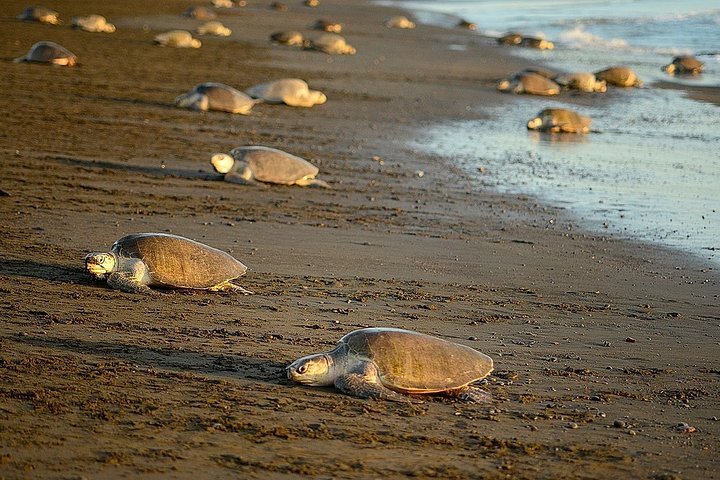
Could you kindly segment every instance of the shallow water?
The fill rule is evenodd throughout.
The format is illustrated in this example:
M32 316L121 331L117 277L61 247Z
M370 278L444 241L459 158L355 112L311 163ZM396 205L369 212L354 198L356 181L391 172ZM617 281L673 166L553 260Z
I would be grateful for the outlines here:
M548 99L528 96L511 97L513 108L481 109L490 116L489 120L436 124L423 143L414 146L452 157L478 175L478 183L506 193L525 193L567 208L581 218L585 228L610 234L671 246L720 263L720 107L687 99L683 91L648 88L640 89L610 89L594 107L576 107L553 100L552 105L565 106L593 118L593 132L585 136L540 134L526 131L526 121L548 105ZM557 42L557 50L544 52L512 47L514 53L565 71L591 71L615 64L630 64L650 87L654 81L670 79L659 67L677 53L697 52L705 40L718 38L709 44L720 47L720 9L710 10L706 2L690 1L679 8L676 2L626 2L572 1L573 8L556 9L566 1L514 0L509 6L507 2L460 1L442 2L392 2L407 7L424 8L434 13L414 12L420 21L452 26L453 20L436 12L452 14L477 22L483 34L513 30L544 35ZM703 56L707 70L699 77L671 79L700 85L720 85L720 55ZM657 43L664 28L665 43Z

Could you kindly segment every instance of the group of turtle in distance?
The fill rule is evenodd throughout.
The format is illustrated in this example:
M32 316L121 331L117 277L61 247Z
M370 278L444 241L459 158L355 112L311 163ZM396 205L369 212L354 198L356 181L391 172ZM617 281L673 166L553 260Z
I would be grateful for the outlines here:
M391 328L365 328L345 334L333 350L300 358L286 368L287 377L297 383L312 386L334 386L345 393L363 398L379 398L397 401L415 401L403 394L443 394L475 402L487 401L490 395L473 385L493 371L493 359L470 347L413 331ZM124 236L115 242L109 252L91 253L85 257L85 270L94 278L105 281L110 287L127 292L160 295L156 289L196 289L220 292L252 293L233 282L246 273L247 267L228 253L181 236L159 233L139 233ZM178 107L246 114L259 101L305 107L326 103L326 95L312 89L301 79L279 79L250 87L243 92L221 83L206 82L177 97L174 102ZM261 146L244 146L211 156L211 165L230 182L244 184L258 182L291 185L328 187L327 183L316 178L319 169L304 159L280 150ZM500 83L505 91L550 95L559 94L559 85L586 91L604 91L605 85L638 86L642 83L627 67L615 67L595 74L545 75L541 69L527 69ZM276 32L270 36L274 42L311 48L331 54L353 54L357 51L339 35L342 25L319 19L311 28L324 32L313 39L306 39L298 32ZM528 123L528 128L556 132L587 132L591 120L566 109L546 109ZM33 45L26 55L16 60L70 66L78 64L77 56L55 42L41 41ZM231 30L215 20L215 12L205 7L189 7L182 15L207 22L196 29L197 34L227 36ZM162 46L198 48L203 44L186 31L174 30L156 35L155 42ZM72 18L72 27L91 32L113 33L116 29L102 15L92 15ZM36 6L25 9L18 19L58 25L58 13L45 7ZM499 39L499 43L547 49L554 48L552 42L511 33ZM703 64L692 57L678 57L663 69L669 73L700 73ZM415 23L399 15L385 22L389 28L415 28ZM244 1L211 0L215 8L245 6ZM476 24L461 20L457 27L476 30ZM319 0L304 0L306 6L317 6ZM270 8L282 11L282 4L275 2Z
M562 89L575 90L582 92L606 92L608 85L625 88L642 87L644 83L630 67L620 65L593 72L560 73L537 67L530 67L514 73L499 82L497 86L498 91L520 94L526 94L542 96L552 96L559 95ZM527 129L553 133L588 133L590 129L591 119L572 110L563 108L546 108L527 122ZM699 75L702 71L705 65L693 55L683 55L674 57L670 64L664 66L660 69L671 75ZM513 32L498 38L498 44L550 50L555 48L555 43L534 37L526 37L518 33Z

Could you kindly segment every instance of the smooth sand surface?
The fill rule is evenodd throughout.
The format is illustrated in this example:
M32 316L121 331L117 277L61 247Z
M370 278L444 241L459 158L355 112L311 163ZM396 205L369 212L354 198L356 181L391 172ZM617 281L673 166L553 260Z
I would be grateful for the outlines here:
M153 46L154 34L174 28L192 29L198 22L180 16L189 2L115 2L58 0L46 5L60 12L64 25L48 26L15 20L26 3L8 0L0 18L0 191L0 478L428 478L718 478L720 309L718 273L697 260L669 250L582 233L569 213L525 197L505 197L478 189L476 182L448 159L434 158L405 146L435 120L479 117L478 105L500 104L508 97L495 91L497 78L527 65L490 40L470 32L421 26L414 30L387 29L383 23L394 11L356 0L325 0L315 9L293 0L286 12L272 11L268 2L249 1L244 9L218 10L219 19L234 31L228 38L204 37L200 50ZM331 348L343 334L364 326L395 326L433 334L477 348L495 359L496 370L484 384L494 401L480 405L434 397L419 405L356 399L332 390L291 385L282 368L297 357ZM90 251L106 250L121 235L142 231L173 232L230 252L250 268L239 284L257 293L252 296L172 291L153 298L114 291L86 276L81 259ZM209 155L248 143L280 148L315 162L332 190L232 185L212 172ZM172 99L204 81L223 82L239 89L281 77L300 77L328 95L328 103L308 109L258 104L248 116L174 109ZM347 40L359 50L356 56L335 56L270 44L269 33L280 30L303 30L320 17L342 22ZM79 56L77 69L11 63L39 39L56 41ZM69 18L88 13L100 13L118 26L115 34L91 34L70 29ZM697 430L691 434L675 428L682 421Z

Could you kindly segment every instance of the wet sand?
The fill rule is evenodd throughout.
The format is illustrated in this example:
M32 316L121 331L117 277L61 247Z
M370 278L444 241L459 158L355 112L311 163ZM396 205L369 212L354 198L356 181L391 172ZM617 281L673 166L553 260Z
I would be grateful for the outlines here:
M664 249L581 232L570 214L527 197L505 197L481 190L459 167L405 146L436 119L477 119L476 104L501 104L507 97L494 91L496 78L526 65L486 39L468 32L421 26L414 31L390 30L382 25L392 11L355 0L324 0L316 9L292 1L287 12L275 12L264 2L221 13L219 19L235 31L230 38L207 38L199 51L154 47L153 35L169 28L193 28L198 22L178 16L187 2L53 2L66 23L57 27L19 22L14 17L27 5L13 0L4 3L0 32L0 113L0 226L0 478L405 478L718 478L720 301L718 273L694 258ZM356 399L327 388L302 388L284 379L283 367L299 356L328 349L345 333L364 326L402 327L433 334L477 348L495 359L496 370L483 387L494 396L491 404L476 405L436 397L418 405ZM82 259L87 252L107 249L120 235L143 231L173 232L227 250L250 267L239 283L257 294L244 296L198 292L168 292L153 298L111 290L83 274ZM257 104L250 116L192 112L171 107L173 98L203 81L218 81L242 88L271 79L299 76L327 94L329 103L309 109ZM333 190L233 186L212 173L208 156L247 143L281 148L314 161ZM276 30L305 28L318 17L339 20L359 54L344 58L269 44L267 35ZM55 40L78 55L82 66L74 69L11 63L38 40ZM78 32L66 26L71 15L101 12L119 27L113 35ZM698 431L688 434L675 428L683 421ZM447 50L448 44L467 44L465 51Z

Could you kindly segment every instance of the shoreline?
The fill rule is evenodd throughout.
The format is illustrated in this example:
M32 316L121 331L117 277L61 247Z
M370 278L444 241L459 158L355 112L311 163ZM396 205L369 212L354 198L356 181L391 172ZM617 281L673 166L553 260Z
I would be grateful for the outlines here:
M189 5L178 0L150 6L138 1L109 6L91 0L82 6L106 15L119 29L109 36L14 21L25 4L11 0L1 20L14 27L0 32L3 60L20 56L38 39L57 41L78 55L82 66L75 70L9 63L0 75L9 92L0 101L8 126L0 141L0 188L11 196L0 197L0 286L4 321L0 330L0 426L8 440L0 444L0 477L21 478L29 472L44 478L130 476L147 478L239 475L248 478L341 477L548 478L718 478L709 451L717 444L720 424L713 419L720 401L714 352L720 339L717 269L667 249L576 230L570 212L521 195L505 196L478 188L461 166L408 146L437 120L483 118L473 105L505 103L508 97L494 90L497 77L528 64L468 32L423 26L413 31L387 30L383 20L398 11L355 0L323 0L317 9L289 2L287 12L275 12L260 2L219 15L235 33L227 39L206 38L202 49L185 51L152 46L152 35L167 28L191 28L196 22L178 16ZM436 399L417 405L356 399L327 388L306 388L288 383L282 368L297 357L329 349L343 334L366 325L408 328L461 342L493 357L497 371L485 382L493 403L479 405ZM142 231L175 232L229 252L250 267L238 283L257 294L245 297L197 292L170 292L151 298L118 292L88 278L81 268L85 253L109 247L120 235ZM300 76L329 97L327 104L307 109L257 104L249 116L192 112L171 107L173 98L203 81L216 81L242 88L274 78ZM332 190L242 186L222 182L209 166L209 154L245 144L271 145L313 161ZM269 44L272 31L301 29L323 16L343 23L357 56L333 56ZM67 17L85 13L68 0L59 0L51 6ZM680 421L698 428L696 434L677 431ZM446 45L466 43L466 51L449 50Z

